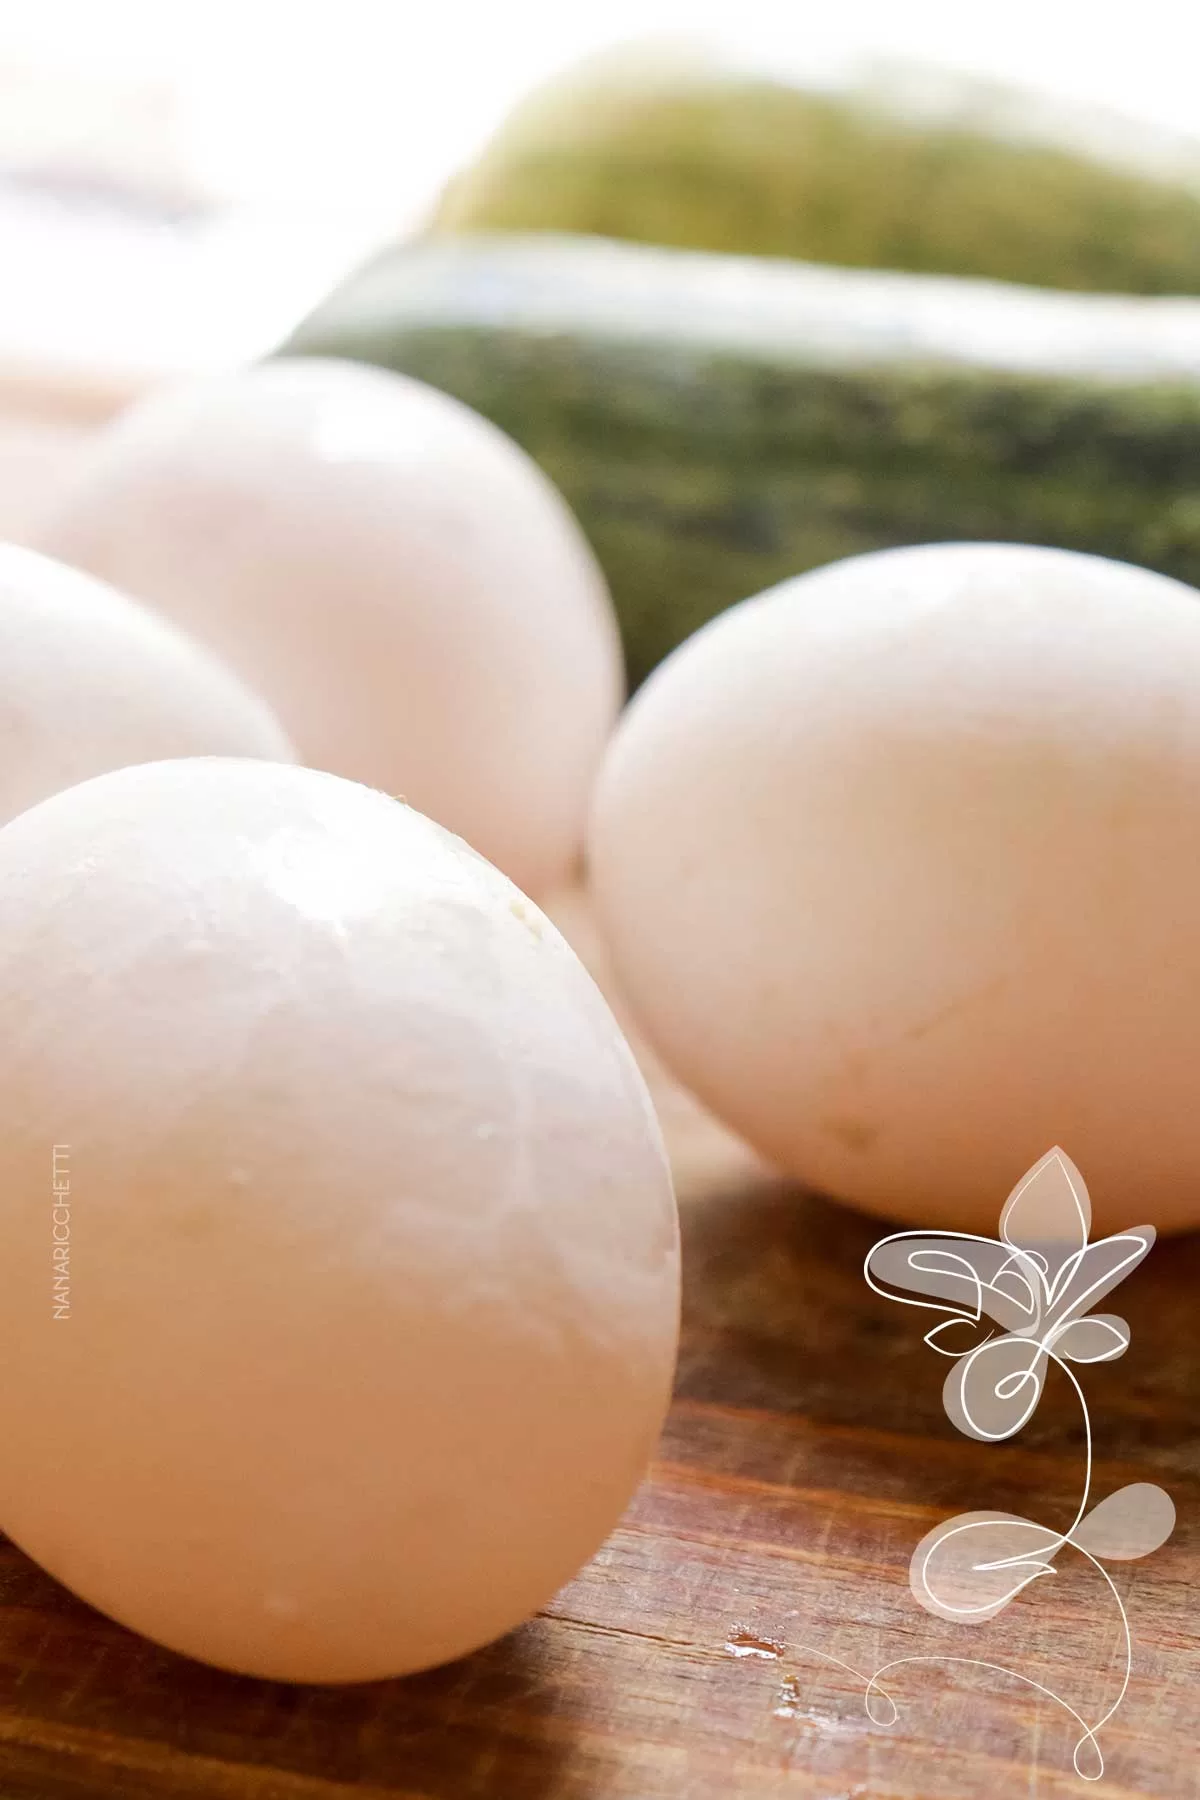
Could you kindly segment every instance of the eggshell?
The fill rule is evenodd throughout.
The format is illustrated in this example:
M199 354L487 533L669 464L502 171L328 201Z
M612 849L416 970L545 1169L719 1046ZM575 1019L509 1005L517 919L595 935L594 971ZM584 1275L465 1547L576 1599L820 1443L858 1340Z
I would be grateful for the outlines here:
M252 369L154 394L127 414L100 443L46 531L46 548L149 601L228 660L275 705L305 761L403 796L472 843L529 891L543 892L563 876L578 854L591 781L624 692L617 625L600 570L564 501L529 457L491 424L445 394L397 374L334 360L280 359Z
M293 752L282 730L264 702L212 656L148 610L104 584L24 548L0 543L0 824L41 799L90 776L139 762L212 753L291 760Z
M1165 1230L1200 1225L1200 1146L1196 1102L1200 1024L1200 595L1177 582L1103 559L1036 547L947 544L870 554L814 571L735 608L684 644L635 698L601 773L590 836L593 886L619 978L642 1025L670 1065L719 1115L795 1176L892 1218L994 1232L1004 1196L1047 1148L1061 1143L1085 1175L1100 1231L1147 1218Z
M88 1601L164 1644L234 1670L292 1680L338 1681L394 1675L450 1659L505 1631L549 1599L614 1526L649 1457L667 1402L677 1338L679 1255L671 1182L653 1109L631 1054L590 976L544 916L483 859L426 818L385 796L323 773L238 760L204 759L123 770L53 797L0 831L0 1091L5 1096L0 1158L1 1525L26 1551ZM55 1250L66 1225L67 1316Z

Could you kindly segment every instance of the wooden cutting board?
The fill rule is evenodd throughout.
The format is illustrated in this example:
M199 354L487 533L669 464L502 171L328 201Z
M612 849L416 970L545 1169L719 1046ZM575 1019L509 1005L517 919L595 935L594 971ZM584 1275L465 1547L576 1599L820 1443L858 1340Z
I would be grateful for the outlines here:
M685 1310L677 1394L655 1462L622 1523L590 1566L536 1619L490 1650L420 1678L339 1689L303 1689L223 1675L154 1648L76 1601L0 1539L0 1800L109 1795L125 1800L383 1800L759 1800L1046 1800L1090 1791L1072 1774L1073 1720L1030 1682L1056 1691L1090 1721L1108 1709L1121 1683L1120 1615L1098 1574L1067 1562L986 1627L942 1625L917 1608L908 1588L908 1557L925 1530L952 1512L987 1505L1065 1526L1073 1517L1083 1475L1084 1438L1071 1395L1053 1388L1018 1441L986 1447L956 1435L940 1407L944 1363L922 1344L920 1316L872 1296L860 1270L878 1225L779 1183L687 1100L646 1055L678 1174L685 1250ZM1086 1372L1096 1432L1095 1494L1144 1477L1169 1488L1181 1515L1175 1538L1150 1559L1113 1567L1134 1636L1134 1673L1125 1703L1103 1736L1108 1800L1200 1798L1200 1528L1200 1238L1161 1243L1120 1292L1134 1339L1122 1362ZM53 470L78 452L74 426L8 422L0 452L28 488L0 517L17 534ZM935 1661L907 1665L887 1683L900 1715L887 1730L864 1712L866 1677L896 1657L981 1657L1026 1678ZM577 895L554 910L606 985L603 960Z

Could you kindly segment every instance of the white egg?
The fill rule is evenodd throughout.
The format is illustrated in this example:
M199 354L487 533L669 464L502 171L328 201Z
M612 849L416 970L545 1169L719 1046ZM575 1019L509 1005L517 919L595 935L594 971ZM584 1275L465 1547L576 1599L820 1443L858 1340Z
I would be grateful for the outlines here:
M0 824L43 798L88 777L139 762L212 753L292 760L291 746L264 702L212 656L155 614L102 583L24 548L0 543Z
M598 565L560 495L530 459L496 428L444 393L382 370L332 360L283 360L156 394L135 407L102 439L47 531L46 548L146 599L222 655L274 704L305 761L405 797L462 836L532 893L544 892L567 872L578 852L590 783L620 703L623 679L617 625Z
M83 1598L163 1644L228 1668L284 1679L338 1681L395 1675L455 1657L512 1627L551 1597L616 1524L650 1456L667 1402L677 1341L680 1255L671 1182L654 1111L632 1056L594 982L546 918L482 858L429 820L384 795L313 770L205 758L122 771L54 796L0 831L0 1093L0 1335L6 1379L0 1385L0 1526Z
M991 1231L1014 1183L1049 1147L1061 1143L1088 1181L1099 1230L1147 1218L1167 1229L1200 1225L1200 1147L1194 1095L1200 1028L1200 594L1165 577L1091 557L1025 546L940 545L861 556L808 574L729 611L679 649L635 698L600 776L590 839L594 890L626 998L664 1058L720 1116L795 1176L895 1218Z

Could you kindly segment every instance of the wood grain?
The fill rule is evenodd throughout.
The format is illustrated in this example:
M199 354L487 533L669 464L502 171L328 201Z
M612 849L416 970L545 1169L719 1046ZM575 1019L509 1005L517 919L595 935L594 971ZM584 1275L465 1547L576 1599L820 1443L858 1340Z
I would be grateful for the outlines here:
M931 1620L911 1599L906 1572L912 1547L933 1523L956 1510L990 1504L1065 1524L1073 1514L1082 1476L1083 1435L1069 1396L1052 1390L1018 1442L989 1448L956 1435L940 1408L941 1367L908 1314L872 1296L861 1279L861 1259L880 1228L816 1197L787 1189L680 1093L646 1054L678 1175L685 1246L685 1315L677 1395L655 1463L623 1522L600 1554L540 1617L489 1650L421 1678L340 1689L303 1689L223 1675L156 1649L80 1604L0 1539L0 1800L114 1795L131 1800L697 1800L1055 1800L1087 1791L1070 1771L1075 1730L1064 1712L1015 1679L931 1663L902 1670L891 1685L901 1716L886 1730L864 1715L863 1682L819 1653L865 1673L898 1656L979 1655L1046 1683L1092 1718L1109 1704L1118 1686L1119 1621L1098 1576L1066 1565L987 1627L968 1631ZM1096 1492L1142 1477L1163 1482L1180 1508L1178 1533L1156 1556L1116 1569L1135 1639L1134 1675L1125 1705L1104 1737L1107 1800L1200 1798L1199 1533L1200 1239L1162 1243L1120 1292L1134 1341L1122 1363L1088 1372L1097 1436ZM576 896L565 896L555 913L606 984L603 956ZM56 467L51 421L37 444Z

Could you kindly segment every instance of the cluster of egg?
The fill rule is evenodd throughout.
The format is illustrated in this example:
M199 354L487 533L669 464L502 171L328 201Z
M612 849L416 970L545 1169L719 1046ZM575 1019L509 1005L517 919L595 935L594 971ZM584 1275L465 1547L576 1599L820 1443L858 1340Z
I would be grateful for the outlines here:
M516 446L455 401L398 377L335 364L283 362L146 401L113 428L44 535L44 550L0 553L0 963L0 1092L0 1333L11 1378L0 1384L0 1528L81 1596L163 1644L235 1670L287 1679L339 1681L404 1673L471 1650L534 1612L593 1553L623 1511L651 1452L669 1396L678 1330L679 1240L669 1168L649 1095L622 1035L582 964L533 902L576 861L589 789L622 698L618 633L599 568L559 495Z
M285 361L148 400L113 427L45 535L45 554L0 551L0 999L7 1028L0 1050L0 1329L14 1379L0 1389L0 1527L82 1596L164 1644L229 1668L288 1679L340 1681L407 1672L473 1649L534 1611L593 1551L621 1513L649 1456L669 1394L678 1326L679 1250L669 1169L646 1087L610 1012L573 953L533 902L572 872L586 836L593 899L628 1003L667 1062L712 1109L790 1173L885 1215L986 1230L1016 1176L1057 1140L1084 1166L1102 1227L1133 1197L1164 1227L1200 1223L1200 1143L1190 1131L1192 1067L1200 1050L1200 597L1170 580L1098 559L1027 547L943 545L856 557L743 603L675 652L617 721L622 694L618 634L598 566L559 496L515 445L456 402L397 376L336 363Z

